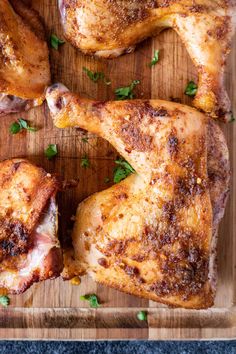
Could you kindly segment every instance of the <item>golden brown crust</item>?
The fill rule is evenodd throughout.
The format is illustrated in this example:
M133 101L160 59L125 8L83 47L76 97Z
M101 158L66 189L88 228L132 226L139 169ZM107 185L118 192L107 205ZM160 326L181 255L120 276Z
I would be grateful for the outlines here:
M55 177L47 173L41 168L34 165L24 159L17 158L0 162L0 288L6 289L9 294L18 294L23 292L35 282L58 277L62 269L62 256L57 235L57 206L55 201L55 197L58 189L58 182Z
M10 3L14 10L22 19L26 26L29 26L31 29L37 36L39 38L42 40L45 40L45 31L44 26L39 16L38 12L31 8L30 4L26 5L23 0L9 0Z
M61 11L66 38L82 51L87 54L94 54L98 56L110 58L132 51L137 43L150 36L156 35L164 28L171 27L176 30L182 39L198 71L199 76L198 91L193 102L194 106L210 115L214 118L218 118L224 121L229 121L232 115L229 98L224 87L224 78L223 74L227 55L230 50L230 43L235 30L236 16L236 1L216 0L173 0L169 1L165 0L156 1L152 0L145 1L135 0L98 0L92 1L86 0L82 2L78 0L58 0Z
M161 286L162 292L159 292L160 288L160 284L157 284L158 288L158 293L152 292L150 291L144 292L140 286L140 283L135 286L131 286L130 277L126 276L125 282L120 283L116 281L116 278L112 279L105 277L103 277L101 273L101 278L96 279L99 283L104 285L109 286L117 290L122 291L126 293L150 300L161 303L174 308L182 307L188 309L194 309L199 310L208 308L214 305L215 292L210 289L208 284L201 289L201 291L196 296L192 295L188 299L183 297L183 301L176 302L176 298L174 294L167 295L169 292L168 288L166 288L164 284ZM115 278L120 276L119 272L116 273ZM176 285L176 292L178 292L178 288ZM156 291L155 286L152 290Z
M174 18L179 15L185 20L187 17L208 14L209 18L214 15L217 21L222 16L223 22L218 24L212 29L218 39L217 32L222 40L226 38L226 28L230 27L231 18L226 15L232 16L231 10L236 6L234 1L226 1L198 0L193 4L192 0L180 0L163 1L149 0L144 2L139 0L108 0L84 1L83 3L79 0L59 0L59 5L65 30L65 34L69 40L83 51L93 53L104 50L121 48L127 48L142 40L145 36L154 34L159 21L162 26L169 25L169 17ZM81 16L75 22L76 13L80 13ZM138 31L129 36L134 28ZM206 30L210 31L211 27L207 28L206 22ZM110 31L107 30L110 25ZM147 28L145 32L145 24ZM165 17L164 21L161 20Z
M35 100L34 104L41 104L44 98L44 92L50 81L49 55L47 45L44 39L44 30L37 12L29 8L22 1L12 0L11 3L7 0L0 0L0 89L0 93L15 96L24 99Z
M227 146L219 128L204 115L189 107L175 103L158 100L144 100L105 102L96 102L80 98L68 92L61 86L55 85L47 92L47 99L55 125L60 128L73 127L80 127L107 139L133 167L137 173L108 189L93 195L80 204L77 211L76 220L72 238L78 265L73 264L72 268L79 276L87 272L97 281L120 290L174 306L199 309L210 307L214 303L215 287L214 273L215 257L215 239L218 225L224 211L229 181L229 160Z
M9 256L15 256L26 252L31 247L32 241L31 235L37 224L43 211L48 203L49 199L56 194L58 187L58 183L56 178L47 173L42 169L30 164L27 160L19 159L0 161L0 261Z

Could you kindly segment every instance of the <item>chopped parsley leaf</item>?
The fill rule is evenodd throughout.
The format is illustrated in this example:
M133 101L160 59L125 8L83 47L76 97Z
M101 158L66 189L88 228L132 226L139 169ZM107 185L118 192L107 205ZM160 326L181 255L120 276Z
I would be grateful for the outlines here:
M85 67L83 67L83 70L92 81L96 83L100 80L102 80L106 85L110 85L111 83L111 81L104 76L106 75L102 72L94 72Z
M122 158L119 159L114 162L117 164L117 165L115 169L114 170L114 178L113 176L114 183L118 183L122 180L129 176L130 174L135 173L135 171L131 165L125 160Z
M134 80L130 85L130 86L118 88L115 91L116 99L119 100L133 99L135 96L133 92L134 88L139 84L140 84L140 81L138 80Z
M229 122L232 123L236 120L236 119L232 113L231 118Z
M186 95L191 96L195 96L197 92L198 87L197 84L196 85L194 81L189 81L189 82L186 87L185 92Z
M84 155L81 160L81 167L84 168L89 168L90 167L90 163L89 159L87 155Z
M89 301L90 307L93 308L98 308L100 305L99 301L96 294L90 294L86 295L80 296L80 300L82 300Z
M21 118L17 121L11 124L10 129L9 129L11 134L13 134L13 135L18 133L24 129L29 131L32 132L36 132L37 130L37 128L29 126L28 122L25 120Z
M54 34L52 34L50 38L50 41L51 47L55 49L56 50L58 50L59 46L64 44L65 42L65 41L60 39Z
M10 129L9 129L11 134L16 134L20 132L22 128L21 127L19 123L17 122L15 122L11 124Z
M57 147L57 145L55 144L49 144L46 150L45 151L45 155L49 160L56 156L58 152Z
M156 65L159 60L159 50L155 50L154 55L150 63L149 64L150 67L154 66L155 65Z
M0 296L0 304L5 307L7 307L10 303L10 299L7 295L4 295Z
M147 312L145 311L139 311L137 314L137 318L141 321L146 321L147 319Z

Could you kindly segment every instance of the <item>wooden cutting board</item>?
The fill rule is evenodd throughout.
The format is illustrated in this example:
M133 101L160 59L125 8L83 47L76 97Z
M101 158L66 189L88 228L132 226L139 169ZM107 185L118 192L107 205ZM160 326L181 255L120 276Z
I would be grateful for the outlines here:
M225 216L220 229L218 247L218 288L215 306L208 310L194 311L168 308L150 301L140 299L97 284L85 277L79 287L58 279L36 284L24 294L19 296L11 296L11 305L6 309L1 309L0 324L0 337L10 339L24 338L34 339L168 339L231 338L236 337L236 226L236 179L232 177L231 193ZM136 97L141 98L157 98L169 100L171 97L180 98L183 103L191 105L191 99L184 95L185 86L189 80L197 80L196 72L180 39L171 29L161 33L157 38L148 40L140 45L134 53L109 61L86 57L68 43L60 47L59 51L50 50L52 82L61 82L82 96L102 100L114 99L114 88L129 85L134 79L142 82L136 89ZM107 177L112 179L114 164L117 153L107 142L95 136L89 135L88 143L83 142L83 133L75 129L61 130L54 128L46 104L27 113L17 114L1 118L0 151L0 158L25 157L42 166L49 172L56 172L66 179L79 178L80 182L76 189L59 194L60 228L60 237L63 241L70 233L72 226L71 216L75 213L78 203L94 192L107 188L103 180ZM46 24L48 39L53 32L63 38L56 0L33 0L34 6L40 12ZM227 87L236 115L236 96L234 95L236 79L236 44L234 40L226 74ZM222 126L229 145L233 176L236 163L236 122ZM24 132L13 136L9 133L9 126L19 117L25 118L40 129L37 133ZM107 86L103 83L93 83L82 71L83 66L95 71L103 71L111 80L111 85ZM103 305L97 310L91 310L86 303L80 300L80 296L87 293L97 293ZM57 143L59 154L54 160L48 161L44 155L45 148L52 143ZM155 66L149 69L148 64L152 58L155 49L160 49L160 62ZM148 309L148 322L137 321L136 314L143 309ZM81 158L87 154L92 166L87 169L81 168Z

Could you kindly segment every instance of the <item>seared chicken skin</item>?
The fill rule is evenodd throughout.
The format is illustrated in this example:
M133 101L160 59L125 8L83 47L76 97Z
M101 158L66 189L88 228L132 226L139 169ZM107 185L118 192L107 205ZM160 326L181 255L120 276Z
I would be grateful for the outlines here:
M0 288L4 288L10 293L17 294L23 292L35 282L55 277L59 275L62 267L62 261L60 247L57 235L57 207L55 199L58 187L58 183L56 179L41 168L35 166L26 160L22 159L14 159L0 162Z
M229 161L227 145L219 127L206 116L192 108L175 103L158 100L142 100L107 102L99 102L83 99L71 93L58 83L47 90L46 97L54 123L58 128L79 127L99 135L111 143L124 158L132 165L136 172L121 182L104 191L94 194L79 205L72 237L76 263L66 261L67 267L63 272L68 276L89 274L98 282L128 293L173 306L198 309L212 306L216 289L215 256L218 225L223 215L229 187Z
M224 87L224 71L226 58L229 52L231 40L234 33L236 20L236 0L148 0L144 1L136 0L58 0L66 36L68 40L86 54L94 54L100 57L112 58L133 50L136 44L147 37L155 35L165 28L172 27L181 37L198 71L199 76L198 91L193 102L194 106L216 118L227 121L232 118L230 101Z
M40 21L38 13L27 6L20 0L0 0L0 116L7 114L29 109L34 106L42 104L45 94L44 95L45 88L50 84L50 72L47 43L44 39L44 29Z

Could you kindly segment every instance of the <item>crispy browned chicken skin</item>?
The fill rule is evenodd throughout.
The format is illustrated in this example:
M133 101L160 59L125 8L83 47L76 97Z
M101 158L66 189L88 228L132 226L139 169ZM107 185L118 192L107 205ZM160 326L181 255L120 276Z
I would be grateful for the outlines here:
M89 274L97 281L125 292L174 306L189 308L207 308L213 304L215 292L215 253L218 224L223 215L229 186L229 165L228 150L223 134L217 125L204 115L192 108L175 103L158 100L143 100L107 102L99 102L83 99L69 92L62 85L55 85L48 89L46 97L55 125L60 128L79 127L97 134L110 142L137 172L120 183L93 195L79 205L72 237L76 263L66 261L68 269L63 272L66 276Z
M34 106L40 105L43 101L45 88L50 84L50 72L47 43L44 38L44 29L40 20L38 13L22 2L22 0L0 0L0 116L7 114L29 109Z
M226 58L229 52L231 40L235 29L236 17L236 0L230 0L124 0L58 0L67 39L86 54L94 54L98 56L112 58L133 50L136 44L147 37L155 35L165 28L172 27L181 37L198 71L199 76L198 91L193 103L194 106L216 118L229 121L232 115L230 102L224 87L224 80L223 76Z
M24 291L35 282L55 277L59 275L62 267L62 261L60 247L57 235L57 207L55 199L58 188L58 183L55 177L47 173L41 168L35 166L28 161L23 159L14 159L0 162L0 288L4 288L10 293L16 294Z

